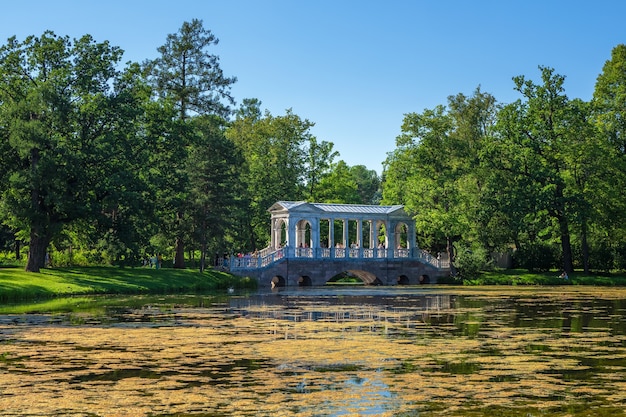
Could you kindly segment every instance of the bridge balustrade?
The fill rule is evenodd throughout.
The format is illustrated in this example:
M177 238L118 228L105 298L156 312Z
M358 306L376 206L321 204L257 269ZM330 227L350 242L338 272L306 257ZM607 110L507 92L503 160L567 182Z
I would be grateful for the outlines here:
M314 250L313 248L296 248L293 252L293 258L323 259L344 259L348 260L369 259L397 258L406 259L416 259L441 269L450 267L450 263L437 258L427 252L417 249L405 249L401 248L396 250L373 248L318 248ZM239 257L232 257L229 263L224 261L224 266L234 269L254 269L266 267L288 256L288 248L273 249L269 248L265 248L256 255L246 255Z

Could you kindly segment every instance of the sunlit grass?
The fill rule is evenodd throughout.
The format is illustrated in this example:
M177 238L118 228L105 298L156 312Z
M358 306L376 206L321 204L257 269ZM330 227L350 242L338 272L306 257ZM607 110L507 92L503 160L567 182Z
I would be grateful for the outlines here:
M571 285L613 286L626 286L626 275L622 273L604 274L595 274L587 275L582 271L576 271L569 276L567 281L559 277L560 271L555 270L544 272L532 272L522 269L495 269L497 270L483 272L479 278L466 281L465 285Z
M194 270L135 268L101 267L81 267L69 268L42 269L40 273L29 273L17 268L0 268L0 299L5 301L44 298L67 295L106 294L139 294L146 293L159 294L209 291L219 289L224 289L230 286L241 288L245 287L250 288L254 287L254 281L232 276L222 272L208 270L203 273Z

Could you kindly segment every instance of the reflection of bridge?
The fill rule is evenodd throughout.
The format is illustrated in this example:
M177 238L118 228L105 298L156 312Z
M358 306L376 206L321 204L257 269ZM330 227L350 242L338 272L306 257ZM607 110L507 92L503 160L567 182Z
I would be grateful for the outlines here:
M271 246L258 253L230 258L227 268L234 274L257 278L261 285L294 286L323 285L340 273L346 272L361 279L366 284L392 285L436 282L437 277L449 274L449 263L420 250L415 243L415 228L413 220L404 212L403 206L374 206L293 202L278 202L269 210L272 215L272 239Z

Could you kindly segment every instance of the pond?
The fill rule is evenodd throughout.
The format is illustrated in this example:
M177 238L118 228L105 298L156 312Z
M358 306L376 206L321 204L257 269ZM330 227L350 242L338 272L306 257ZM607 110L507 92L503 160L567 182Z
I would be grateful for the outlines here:
M626 289L569 287L406 287L310 288L249 295L134 297L80 297L21 306L0 307L0 407L2 416L480 416L523 417L550 416L626 416Z

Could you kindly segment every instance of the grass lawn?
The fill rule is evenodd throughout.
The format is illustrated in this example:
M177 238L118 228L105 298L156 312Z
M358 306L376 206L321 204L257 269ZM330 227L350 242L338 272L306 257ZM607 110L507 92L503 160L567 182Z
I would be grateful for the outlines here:
M242 288L252 288L256 285L253 280L236 277L226 273L209 270L202 273L196 270L133 268L105 267L69 267L65 268L42 269L40 273L29 273L20 268L0 268L0 301L13 301L69 295L108 294L164 294L188 292L204 292L225 289L229 287Z
M575 271L565 280L559 277L560 271L552 271L537 273L531 273L523 269L509 269L507 270L499 270L484 272L478 278L464 282L465 285L581 285L604 286L626 286L626 276L623 274L603 274L585 275L583 271Z

